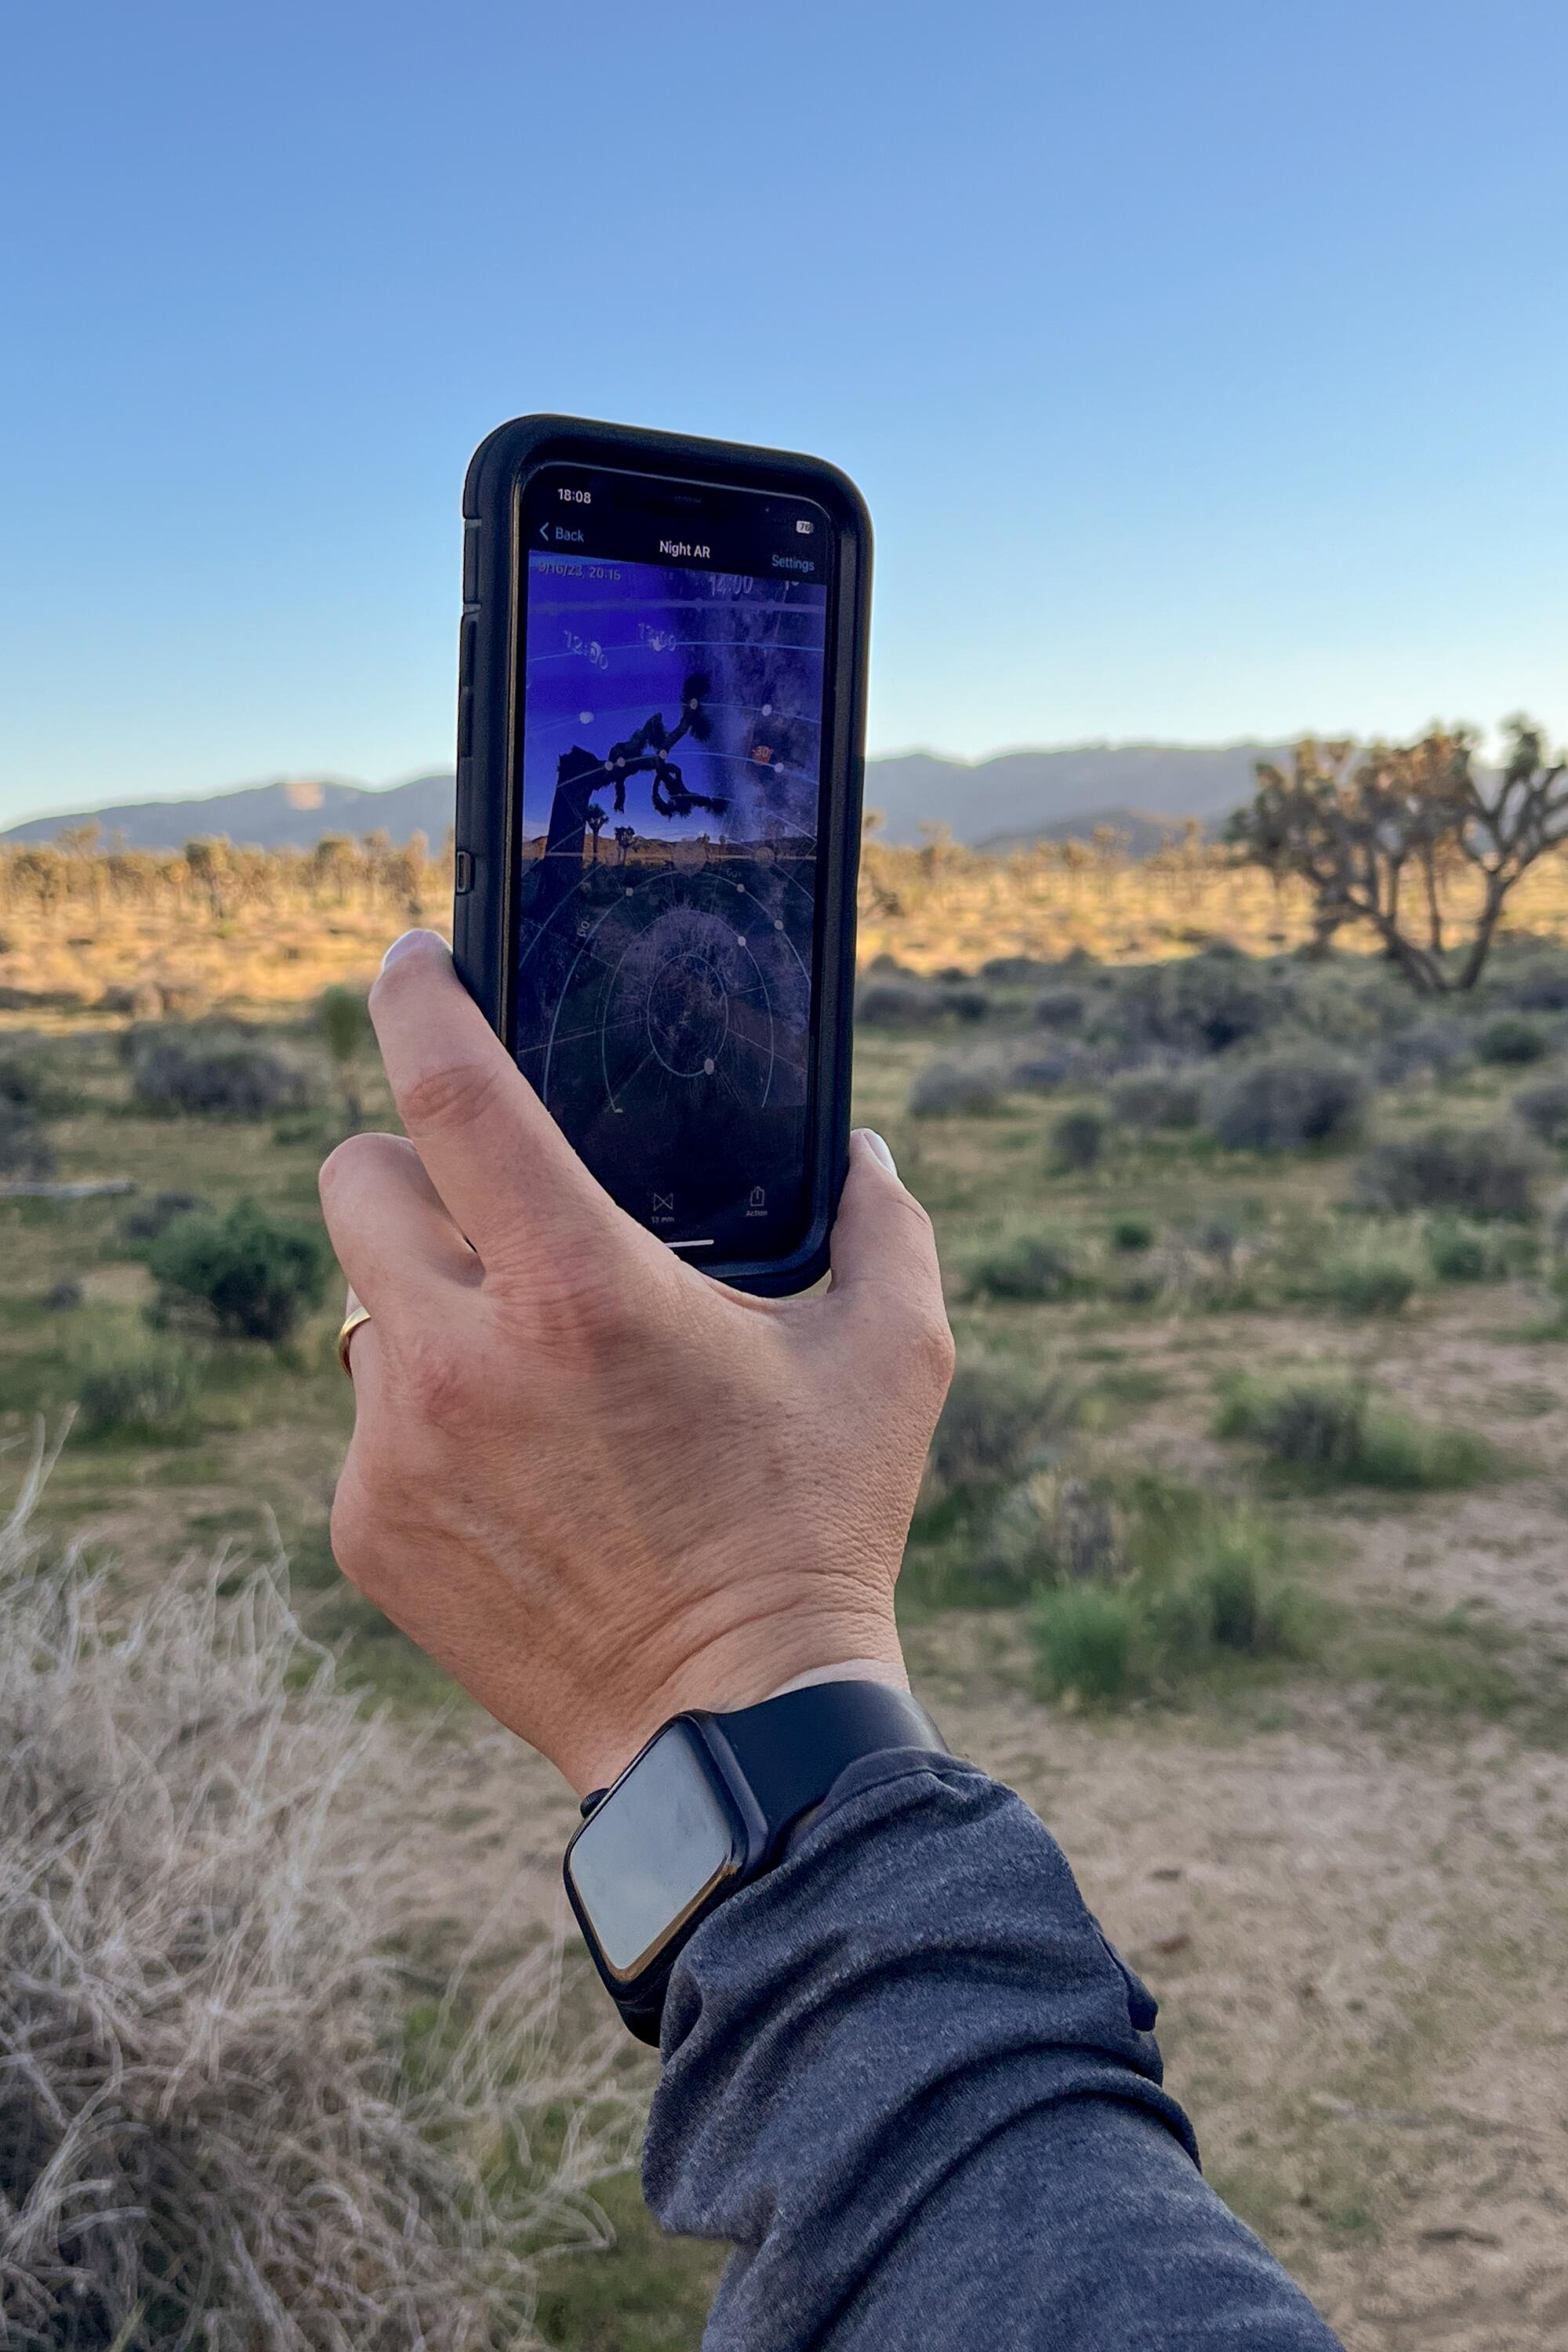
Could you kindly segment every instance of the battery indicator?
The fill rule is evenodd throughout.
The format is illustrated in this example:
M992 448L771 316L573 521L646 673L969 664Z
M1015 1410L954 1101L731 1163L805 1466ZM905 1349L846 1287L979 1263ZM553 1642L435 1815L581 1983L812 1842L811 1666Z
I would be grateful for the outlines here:
M797 533L804 535L812 535L815 527L813 521L807 519L797 518L795 526Z

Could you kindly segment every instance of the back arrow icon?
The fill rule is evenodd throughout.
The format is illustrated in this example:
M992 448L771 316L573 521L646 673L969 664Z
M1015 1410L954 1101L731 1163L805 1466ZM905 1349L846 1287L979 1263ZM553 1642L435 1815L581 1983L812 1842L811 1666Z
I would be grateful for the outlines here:
M542 541L547 544L549 543L550 530L550 525L547 521L540 526L540 535Z

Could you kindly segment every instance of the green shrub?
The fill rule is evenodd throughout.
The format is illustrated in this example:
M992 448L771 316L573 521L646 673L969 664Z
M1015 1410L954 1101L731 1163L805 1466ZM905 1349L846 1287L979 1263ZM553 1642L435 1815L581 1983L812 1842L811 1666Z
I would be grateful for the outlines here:
M332 1260L324 1234L317 1227L271 1219L251 1201L242 1201L226 1216L197 1213L176 1218L152 1245L148 1263L163 1290L204 1302L225 1332L268 1341L286 1340L324 1296Z
M364 1121L359 1085L359 1068L363 1056L374 1042L366 992L342 983L327 987L317 1000L313 1023L337 1073L344 1122L351 1132L357 1132Z
M1455 1213L1479 1219L1527 1219L1533 1213L1535 1184L1542 1166L1536 1150L1519 1129L1507 1123L1494 1127L1433 1126L1419 1134L1379 1143L1357 1163L1353 1192L1359 1204L1371 1210L1399 1213L1423 1209Z
M1541 1024L1518 1013L1497 1015L1481 1028L1476 1038L1476 1053L1484 1063L1503 1066L1521 1066L1542 1060L1550 1050L1550 1038Z
M0 1053L0 1118L7 1110L41 1119L62 1116L76 1107L77 1097L73 1090L61 1084L43 1049L18 1046Z
M1005 1090L1005 1073L990 1059L962 1060L937 1055L917 1073L910 1086L908 1106L910 1115L915 1118L984 1115L999 1108Z
M1079 1392L1057 1374L1043 1375L1015 1364L984 1361L961 1364L955 1373L931 1443L931 1473L940 1489L950 1491L979 1483L1017 1478L1040 1450L1071 1428L1081 1406Z
M1058 1700L1070 1696L1092 1705L1111 1703L1145 1685L1148 1673L1142 1654L1146 1615L1137 1592L1126 1587L1078 1581L1045 1589L1035 1599L1032 1619L1037 1684L1043 1696Z
M235 1034L213 1036L177 1029L156 1029L133 1034L132 1081L132 1100L145 1112L260 1118L307 1106L315 1092L309 1071L270 1046Z
M1489 1282L1505 1280L1515 1269L1514 1255L1505 1236L1494 1226L1479 1225L1451 1216L1434 1219L1427 1230L1426 1245L1432 1270L1439 1280L1449 1282Z
M119 1240L135 1254L144 1255L148 1245L154 1242L176 1218L207 1209L210 1204L200 1196L180 1192L163 1192L148 1202L140 1202L121 1218L117 1229Z
M175 1340L146 1332L118 1340L100 1339L81 1361L77 1384L80 1430L87 1437L130 1436L167 1442L190 1433L200 1370L190 1351Z
M1519 1090L1513 1097L1510 1107L1514 1118L1544 1143L1554 1145L1568 1143L1568 1077L1548 1078Z
M1206 1124L1218 1141L1228 1149L1270 1151L1345 1142L1359 1131L1366 1099L1366 1084L1354 1066L1339 1055L1304 1045L1257 1059L1216 1084L1206 1107Z
M1350 1254L1330 1261L1323 1270L1323 1287L1328 1297L1345 1313L1363 1315L1398 1313L1407 1305L1417 1288L1417 1276L1406 1259L1390 1254Z
M1079 1251L1069 1236L1048 1232L1022 1234L970 1261L968 1272L970 1288L973 1296L1014 1302L1062 1301L1081 1286L1082 1276Z
M1100 1165L1104 1156L1108 1134L1108 1122L1102 1112L1089 1106L1068 1111L1054 1122L1050 1133L1051 1154L1058 1169L1065 1172L1088 1172Z
M1123 1254L1138 1254L1151 1249L1157 1238L1158 1229L1150 1218L1128 1212L1113 1219L1109 1229L1109 1240L1112 1250Z
M1357 1484L1399 1490L1440 1489L1472 1485L1492 1467L1491 1449L1471 1431L1425 1423L1400 1410L1373 1400L1365 1385L1338 1372L1310 1371L1273 1378L1242 1376L1226 1385L1215 1423L1216 1435L1255 1442L1269 1465L1308 1485Z
M1310 1618L1300 1589L1278 1576L1284 1547L1277 1528L1258 1512L1239 1507L1207 1515L1178 1565L1158 1608L1167 1648L1197 1662L1228 1652L1250 1658L1299 1658L1310 1650Z

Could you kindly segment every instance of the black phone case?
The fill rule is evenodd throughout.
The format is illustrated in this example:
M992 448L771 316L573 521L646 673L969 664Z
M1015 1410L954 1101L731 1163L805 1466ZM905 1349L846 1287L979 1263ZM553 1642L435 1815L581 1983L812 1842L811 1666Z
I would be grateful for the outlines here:
M565 460L813 498L833 516L839 551L830 654L832 721L825 750L821 830L823 885L815 979L816 1088L811 1133L810 1211L805 1241L785 1260L704 1265L702 1271L738 1288L765 1296L789 1295L810 1286L828 1269L828 1238L847 1162L857 890L861 820L871 534L866 504L846 475L815 457L541 414L512 420L489 436L473 455L464 488L463 614L460 631L455 858L454 953L458 971L500 1036L511 1036L511 941L520 797L514 789L519 492L524 477L540 464Z

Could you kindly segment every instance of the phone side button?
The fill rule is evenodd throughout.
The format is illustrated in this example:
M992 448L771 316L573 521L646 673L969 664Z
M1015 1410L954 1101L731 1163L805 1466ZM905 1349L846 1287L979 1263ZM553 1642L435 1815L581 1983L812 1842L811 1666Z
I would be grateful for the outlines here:
M465 895L472 888L474 875L474 860L471 853L466 849L459 849L455 852L454 864L454 887L457 895Z
M466 686L459 691L458 722L458 755L459 759L468 759L472 750L474 699L471 688Z
M479 523L468 522L465 527L462 573L462 600L468 606L478 603Z

